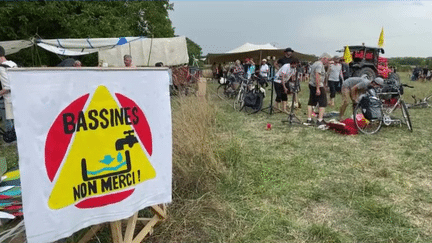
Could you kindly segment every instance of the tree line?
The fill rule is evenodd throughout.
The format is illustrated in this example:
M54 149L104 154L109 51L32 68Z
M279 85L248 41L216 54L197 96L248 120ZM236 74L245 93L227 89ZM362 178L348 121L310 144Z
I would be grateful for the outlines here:
M428 69L432 69L432 57L423 58L419 57L399 57L397 58L388 58L389 64L391 66L397 67L399 70L404 71L411 71L412 67L427 67Z
M81 1L41 1L23 2L0 2L0 41L38 38L49 39L72 38L102 38L136 36L144 36L150 38L167 38L175 36L174 28L167 12L173 9L173 5L168 1L97 1L93 2ZM7 57L24 66L34 66L39 65L56 66L61 60L57 55L44 50L38 47L25 49ZM190 63L193 55L201 56L201 47L187 38ZM97 53L79 57L85 66L97 66Z

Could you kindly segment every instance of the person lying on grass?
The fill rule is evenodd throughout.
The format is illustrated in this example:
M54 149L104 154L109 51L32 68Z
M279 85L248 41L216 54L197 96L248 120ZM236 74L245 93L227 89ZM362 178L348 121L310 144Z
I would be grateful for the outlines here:
M364 77L352 77L347 79L343 82L341 91L342 95L342 104L340 108L339 119L342 122L345 111L350 99L351 99L354 108L356 106L357 102L359 96L367 91L369 85L371 85L375 88L384 85L384 80L378 77L371 81Z

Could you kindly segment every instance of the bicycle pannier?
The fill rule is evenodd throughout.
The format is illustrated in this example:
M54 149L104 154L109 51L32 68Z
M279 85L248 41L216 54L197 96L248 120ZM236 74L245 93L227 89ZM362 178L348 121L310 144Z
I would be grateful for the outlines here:
M257 94L254 92L250 92L246 93L244 100L244 106L251 107L255 107L258 99L258 94Z
M365 96L361 99L360 104L364 117L368 120L375 120L380 119L382 118L382 114L381 105L382 107L381 101L377 97L371 96Z

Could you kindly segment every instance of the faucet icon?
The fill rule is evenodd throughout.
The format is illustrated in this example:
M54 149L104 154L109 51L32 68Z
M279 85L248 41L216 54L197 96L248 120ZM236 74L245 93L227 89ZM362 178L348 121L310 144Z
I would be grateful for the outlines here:
M87 166L87 162L85 158L82 158L81 162L82 176L83 180L86 181L112 176L126 173L130 172L132 168L131 163L130 154L129 150L125 150L126 162L126 169L122 171L116 171L106 174L101 175L89 176ZM134 130L130 130L126 131L123 132L126 136L125 138L121 138L117 140L116 139L115 145L116 151L124 150L124 146L127 145L131 148L132 148L134 144L138 142L137 138L133 135Z
M125 131L124 134L127 135L125 138L118 139L115 144L116 150L117 151L124 150L124 145L129 145L129 148L132 148L133 145L138 142L137 138L133 135L134 130L127 130L129 131Z

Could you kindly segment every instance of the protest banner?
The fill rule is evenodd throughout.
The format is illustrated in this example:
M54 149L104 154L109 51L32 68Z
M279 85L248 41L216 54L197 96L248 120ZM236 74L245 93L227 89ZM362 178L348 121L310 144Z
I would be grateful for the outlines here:
M112 69L86 68L52 69L18 69L10 72L12 96L21 176L24 217L28 242L50 242L66 237L83 228L107 222L111 222L131 217L139 210L147 207L171 202L172 163L171 114L169 92L169 76L167 69Z

